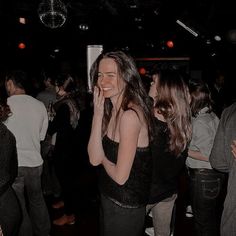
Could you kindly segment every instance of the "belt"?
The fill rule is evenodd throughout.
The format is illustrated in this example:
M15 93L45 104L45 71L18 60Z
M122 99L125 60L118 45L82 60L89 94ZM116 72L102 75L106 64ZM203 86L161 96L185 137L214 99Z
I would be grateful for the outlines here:
M188 168L189 174L209 174L207 173L212 174L217 174L218 172L212 169L200 168Z

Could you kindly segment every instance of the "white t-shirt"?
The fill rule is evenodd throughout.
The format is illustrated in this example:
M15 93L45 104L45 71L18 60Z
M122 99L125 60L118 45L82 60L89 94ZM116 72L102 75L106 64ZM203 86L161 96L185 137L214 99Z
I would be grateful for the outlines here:
M8 98L7 102L10 107L12 114L5 123L9 130L15 135L16 139L17 150L18 158L18 166L31 167L36 167L42 165L43 161L40 151L41 147L40 141L44 140L47 131L48 125L48 118L47 111L43 103L29 95L21 94L23 95L13 95Z

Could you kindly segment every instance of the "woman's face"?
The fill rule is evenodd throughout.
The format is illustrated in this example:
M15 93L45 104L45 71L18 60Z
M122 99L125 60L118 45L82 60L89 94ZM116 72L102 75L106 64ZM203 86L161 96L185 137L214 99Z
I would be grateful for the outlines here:
M150 85L149 93L148 93L150 97L152 97L155 101L155 99L157 95L157 90L159 78L158 74L154 74L153 76L152 74L152 81Z
M118 70L116 62L113 59L109 58L105 58L100 61L98 69L98 79L97 84L101 91L102 91L105 98L112 98L116 97L121 94L125 86L125 83L118 73Z

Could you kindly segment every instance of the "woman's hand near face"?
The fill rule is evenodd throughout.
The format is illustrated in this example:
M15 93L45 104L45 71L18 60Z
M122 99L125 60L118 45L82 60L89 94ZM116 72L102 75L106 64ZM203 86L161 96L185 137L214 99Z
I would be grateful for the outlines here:
M103 117L104 113L104 102L105 100L103 95L103 91L96 86L94 88L93 106L94 104L94 114L96 114L96 117L101 117L99 118Z
M236 158L236 140L233 140L233 143L231 145L232 150L231 150L235 158Z
M88 151L90 162L91 164L95 166L101 164L101 163L105 156L102 144L102 123L104 112L104 100L103 92L97 87L95 87L94 90L94 99L93 97L94 112L90 137L88 145Z

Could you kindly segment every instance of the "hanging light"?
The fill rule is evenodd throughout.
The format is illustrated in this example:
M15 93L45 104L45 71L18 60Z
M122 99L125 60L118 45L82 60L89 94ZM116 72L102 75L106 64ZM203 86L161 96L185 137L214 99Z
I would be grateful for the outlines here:
M67 9L64 3L59 0L41 0L43 1L39 4L38 11L39 17L41 21L46 27L53 28L58 28L62 26L65 23L67 15Z

